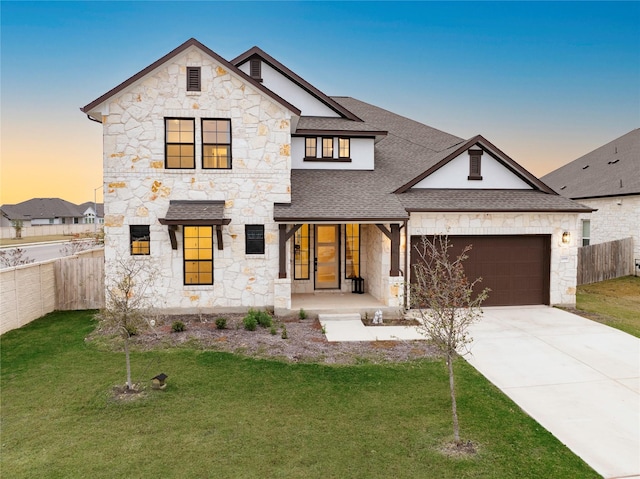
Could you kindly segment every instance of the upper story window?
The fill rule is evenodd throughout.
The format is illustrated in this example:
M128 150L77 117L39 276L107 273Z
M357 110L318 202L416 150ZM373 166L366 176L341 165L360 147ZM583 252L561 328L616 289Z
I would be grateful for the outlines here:
M350 158L350 139L348 138L340 138L338 139L339 147L339 158Z
M331 137L329 138L326 137L322 138L322 157L325 158L333 158L333 138Z
M264 254L265 252L264 229L264 225L245 225L245 238L246 254Z
M305 157L308 158L316 158L317 156L317 138L315 137L309 137L305 138Z
M149 225L130 225L130 249L131 255L150 255L150 229Z
M204 169L231 169L231 121L228 119L202 119L202 160Z
M201 91L201 67L187 67L186 74L186 90L189 91L197 91L197 92Z
M469 156L470 160L469 167L469 173L468 180L482 180L481 169L481 156L484 152L481 150L469 150Z
M195 123L195 119L169 118L165 118L165 167L169 169L191 169L195 168L195 137L194 133Z

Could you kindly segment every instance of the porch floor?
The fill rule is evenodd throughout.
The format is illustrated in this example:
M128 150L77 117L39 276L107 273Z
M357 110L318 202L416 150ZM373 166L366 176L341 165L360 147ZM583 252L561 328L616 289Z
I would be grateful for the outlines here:
M308 314L314 315L326 313L357 313L364 316L366 312L371 318L376 310L382 310L384 318L398 317L401 313L401 309L388 307L383 303L368 293L362 294L356 294L345 292L318 292L316 293L303 293L291 295L291 308L293 312L299 311L302 307Z

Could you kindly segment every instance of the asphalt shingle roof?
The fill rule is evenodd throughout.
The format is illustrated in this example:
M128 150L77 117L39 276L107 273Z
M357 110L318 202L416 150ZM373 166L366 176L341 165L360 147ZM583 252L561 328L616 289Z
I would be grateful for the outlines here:
M563 166L541 178L546 183L562 196L574 199L640 194L640 129L636 129Z
M59 198L34 198L23 202L11 205L2 205L2 211L11 219L37 219L60 218L82 217L86 208L82 207L87 204L93 205L93 203L86 203L82 205L78 205ZM99 212L102 204L98 204ZM21 216L19 218L13 216Z
M549 194L536 190L413 190L400 194L392 193L397 189L444 159L462 144L465 140L380 108L349 97L331 97L364 121L351 124L389 132L375 144L375 169L371 171L337 170L292 170L291 176L292 190L292 203L275 205L275 221L302 220L348 221L358 219L364 221L403 220L408 218L407 209L442 211L590 211L590 209L557 195ZM336 124L345 120L327 119L325 126L330 129ZM309 118L307 125L315 120L319 126L324 121Z
M537 211L588 212L593 209L561 196L549 194L536 190L449 189L414 189L397 196L408 211L478 211L482 212L525 211Z
M224 221L224 201L200 201L178 200L171 200L170 205L164 218L160 220L162 224L188 224L192 221L202 224L210 223L213 224L222 224Z

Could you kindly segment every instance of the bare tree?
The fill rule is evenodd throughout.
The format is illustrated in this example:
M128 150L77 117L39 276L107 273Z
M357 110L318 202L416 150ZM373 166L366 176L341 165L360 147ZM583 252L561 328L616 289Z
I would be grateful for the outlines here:
M448 369L453 421L454 439L457 446L461 445L455 388L453 361L458 355L467 353L466 346L473 340L468 334L468 327L479 318L482 312L480 308L481 304L488 296L489 289L486 288L479 292L474 292L474 287L481 282L481 277L469 282L464 272L463 263L472 247L467 245L455 259L450 258L448 250L452 247L447 235L434 236L432 240L424 236L420 245L416 245L414 253L421 259L416 263L412 272L414 280L411 291L412 306L418 310L422 320L419 329L426 336L439 348L444 355Z
M83 233L75 234L71 240L63 245L63 247L59 250L62 255L66 256L70 256L80 252L100 246L104 244L104 233L88 233Z
M0 265L3 267L11 267L29 264L34 262L35 260L28 257L23 249L19 248L12 248L8 249L4 249L0 250Z
M129 340L144 328L149 327L152 316L152 303L146 292L150 289L152 277L151 269L147 261L137 261L133 259L118 261L111 284L106 287L106 306L98 315L101 329L119 334L123 339L126 364L126 390L133 390L133 384L131 378L131 367L129 347Z

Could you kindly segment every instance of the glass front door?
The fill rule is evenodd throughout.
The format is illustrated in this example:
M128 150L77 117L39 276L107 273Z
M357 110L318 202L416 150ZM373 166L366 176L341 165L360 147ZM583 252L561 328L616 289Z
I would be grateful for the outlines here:
M315 234L315 289L335 289L339 288L339 225L316 225Z

